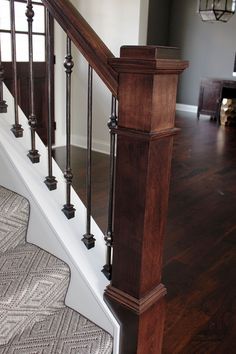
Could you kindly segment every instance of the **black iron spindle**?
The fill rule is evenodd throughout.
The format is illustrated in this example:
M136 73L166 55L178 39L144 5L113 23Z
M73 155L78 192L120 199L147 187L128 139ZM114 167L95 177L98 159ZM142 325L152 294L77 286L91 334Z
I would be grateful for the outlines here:
M52 68L52 62L51 47L52 39L51 16L48 10L46 12L46 42L47 70L48 98L48 122L47 133L48 155L48 175L45 180L45 184L46 184L49 190L55 190L57 187L57 181L55 177L53 176L52 159L52 126L53 122L52 121L52 94L51 90L52 80L52 74L51 70Z
M108 127L110 131L110 161L109 184L109 191L108 214L108 222L107 231L104 237L105 242L107 247L106 256L106 263L103 268L102 271L109 281L112 277L112 257L113 235L113 228L114 198L115 176L115 158L116 136L114 130L117 126L116 102L116 98L112 95L111 116L108 123Z
M40 156L37 149L36 150L35 132L36 134L37 121L35 113L34 90L34 84L33 61L33 32L32 28L33 26L33 22L34 12L31 0L27 0L27 6L26 15L28 23L28 37L29 59L29 82L30 100L29 105L30 107L29 124L31 131L31 150L29 150L28 156L32 163L38 163L40 159Z
M64 173L64 176L66 180L66 203L62 210L68 219L74 218L75 214L75 209L71 202L71 188L73 176L71 166L71 78L72 70L74 65L73 60L71 53L71 41L69 37L67 37L67 54L65 58L64 64L66 75L66 169Z
M91 234L91 175L92 153L92 119L93 97L93 69L89 64L88 69L88 100L87 105L88 103L87 110L87 166L86 189L87 208L86 227L86 232L83 237L82 240L88 250L95 246L95 239L93 234Z
M14 91L14 104L15 118L15 122L12 127L11 131L12 131L16 138L22 137L23 135L23 129L21 125L19 122L18 99L17 70L16 47L16 43L15 22L15 15L14 0L10 0L10 10L11 30L11 39L12 59L13 71Z
M7 106L6 102L3 98L3 89L4 73L4 69L2 64L2 60L1 45L1 33L0 35L0 113L6 113L7 111Z

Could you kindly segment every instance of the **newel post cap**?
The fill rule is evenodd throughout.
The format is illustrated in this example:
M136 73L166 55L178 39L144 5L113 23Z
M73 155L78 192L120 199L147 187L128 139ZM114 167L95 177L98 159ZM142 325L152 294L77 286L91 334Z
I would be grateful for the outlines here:
M120 53L120 58L113 58L109 60L110 65L119 75L119 87L118 91L119 103L119 120L118 127L132 129L150 133L155 133L164 130L173 128L174 124L178 76L188 66L188 62L180 60L180 52L178 48L151 46L122 46Z
M167 74L179 74L188 67L189 63L180 59L180 50L174 47L152 46L122 46L120 52L120 58L113 58L109 59L109 64L119 73L130 72L134 73Z

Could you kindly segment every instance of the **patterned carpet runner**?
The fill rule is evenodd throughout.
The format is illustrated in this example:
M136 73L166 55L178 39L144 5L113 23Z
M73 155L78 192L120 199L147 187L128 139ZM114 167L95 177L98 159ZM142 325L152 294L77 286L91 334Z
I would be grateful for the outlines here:
M112 354L112 339L110 335L82 316L64 305L64 300L69 282L70 273L66 264L54 256L35 246L26 242L26 237L29 215L29 202L24 198L0 186L0 354Z

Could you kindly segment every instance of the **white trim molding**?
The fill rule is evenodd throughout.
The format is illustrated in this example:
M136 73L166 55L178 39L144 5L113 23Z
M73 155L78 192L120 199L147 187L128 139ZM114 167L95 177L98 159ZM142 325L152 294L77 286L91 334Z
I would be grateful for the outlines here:
M191 105L189 105L177 103L176 106L176 110L179 111L189 112L193 113L197 113L197 106Z
M109 154L110 152L110 146L108 142L106 141L99 140L95 138L93 138L92 149L94 151L101 152L99 153ZM72 134L72 140L71 138L72 144L72 145L76 146L87 149L87 140L85 136Z

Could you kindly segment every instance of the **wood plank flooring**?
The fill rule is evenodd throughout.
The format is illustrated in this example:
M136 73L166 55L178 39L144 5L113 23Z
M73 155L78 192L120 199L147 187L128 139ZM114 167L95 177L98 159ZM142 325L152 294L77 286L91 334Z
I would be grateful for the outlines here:
M163 282L168 289L167 304L167 314L164 339L163 354L236 354L236 348L236 198L236 129L232 127L228 128L218 126L213 122L205 118L197 121L192 114L178 113L176 126L182 128L175 140L174 148L168 221L167 225L164 255ZM106 228L106 221L109 159L106 155L93 152L93 216L104 232ZM74 186L81 198L85 201L85 150L73 146L72 151L72 165L74 176ZM55 149L55 157L61 167L64 168L65 148Z

